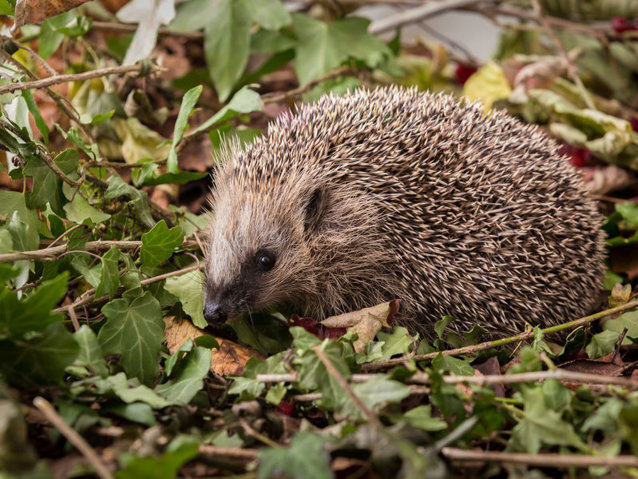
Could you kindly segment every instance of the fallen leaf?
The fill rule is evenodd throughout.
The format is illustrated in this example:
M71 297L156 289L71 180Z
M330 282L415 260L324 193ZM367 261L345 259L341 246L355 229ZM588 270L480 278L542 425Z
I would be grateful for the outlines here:
M254 356L261 356L256 351L223 338L214 337L220 347L217 349L211 349L211 372L220 376L237 375L241 375L246 364L249 359ZM181 347L184 342L189 338L194 339L208 334L197 328L187 320L170 316L164 318L165 328L164 332L168 349L171 354Z
M391 325L392 317L398 312L399 306L399 300L392 300L375 306L344 314L327 318L321 324L330 328L345 328L349 331L357 334L358 338L353 345L356 352L363 352L365 348L366 343L374 338L377 332L384 328L389 328Z
M599 194L607 194L614 191L622 190L632 184L633 178L631 174L625 169L612 165L602 168L583 168L583 179L587 190L592 193Z
M49 18L58 15L89 1L91 0L17 0L15 8L15 20L13 30L17 29L26 24L40 23Z

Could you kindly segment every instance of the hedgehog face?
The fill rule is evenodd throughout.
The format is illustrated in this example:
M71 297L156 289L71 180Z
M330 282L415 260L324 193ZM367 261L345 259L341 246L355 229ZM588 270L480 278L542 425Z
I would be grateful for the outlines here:
M250 196L236 194L233 188L217 190L213 200L214 218L211 228L211 240L206 270L205 299L204 315L209 324L217 325L255 309L265 309L294 300L308 282L307 274L311 270L309 252L304 240L306 230L316 225L322 196L317 191L297 193L295 198L289 188L279 188L265 192L254 191ZM294 209L289 205L298 205Z

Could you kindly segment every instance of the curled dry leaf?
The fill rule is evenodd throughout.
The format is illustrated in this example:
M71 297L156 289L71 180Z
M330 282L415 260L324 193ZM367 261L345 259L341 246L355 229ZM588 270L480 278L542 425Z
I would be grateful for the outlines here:
M630 284L623 285L620 283L616 283L613 288L610 296L609 301L610 307L621 306L619 305L625 304L629 301L631 296L632 288Z
M621 190L631 185L633 181L632 175L625 169L612 165L602 168L583 168L584 172L583 178L587 189L592 193L599 194L607 194L611 192Z
M398 311L399 307L399 300L394 300L371 307L362 309L361 310L327 318L322 323L323 326L334 328L346 328L348 331L356 333L358 337L357 341L353 344L355 351L360 352L364 351L366 343L374 338L377 332L385 327L389 328L391 324L392 318Z
M49 18L58 15L89 1L90 0L17 0L15 8L15 15L14 30L19 28L25 24L40 23Z
M212 349L211 354L211 372L220 376L237 375L241 374L247 361L254 356L259 356L259 353L249 348L245 347L223 338L213 337L221 347L218 349ZM205 332L197 328L187 320L171 316L164 318L165 328L164 333L169 351L172 354L183 345L188 338L194 339L207 334Z

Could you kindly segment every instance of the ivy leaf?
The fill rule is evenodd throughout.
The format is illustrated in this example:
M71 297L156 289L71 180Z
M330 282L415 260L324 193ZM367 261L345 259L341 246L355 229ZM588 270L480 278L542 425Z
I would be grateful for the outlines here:
M513 429L512 441L524 449L529 453L534 454L538 453L542 444L572 446L582 451L586 451L587 447L573 429L572 425L562 420L560 414L547 406L544 391L539 387L532 387L522 386L522 392L524 403L524 417Z
M345 18L326 23L314 19L307 15L293 14L293 31L298 39L294 64L295 71L302 85L327 73L351 58L363 61L368 67L376 67L387 57L392 55L390 49L378 38L366 32L370 21L363 18Z
M177 297L181 303L184 312L190 316L194 325L199 328L205 328L207 323L203 315L204 304L202 287L204 283L204 277L201 271L195 270L183 275L167 278L164 288L169 292Z
M18 211L15 211L11 216L10 220L7 225L7 229L11 235L13 246L17 251L26 251L38 249L39 243L39 237L37 233L34 235L29 225L21 221L20 215Z
M377 334L378 340L384 342L382 349L382 357L379 359L388 359L397 354L408 354L413 344L413 340L406 328L396 326L390 334L380 331Z
M37 157L30 157L24 169L25 176L33 177L33 188L31 192L27 192L27 204L31 209L40 208L49 203L53 211L57 214L62 215L63 211L62 207L66 200L61 188L62 184L61 178L41 159ZM58 155L54 161L63 173L70 176L77 171L79 155L75 149L67 149Z
M155 267L171 257L175 249L183 243L184 239L184 235L182 229L178 226L169 229L164 220L161 220L148 232L142 235L142 244L140 256L141 262L146 266Z
M46 233L46 226L39 219L37 212L28 208L26 204L24 195L17 192L0 190L0 215L9 218L18 211L21 221L29 226L28 234L33 238L26 241L39 241L38 232Z
M7 375L14 383L27 385L36 384L52 384L59 383L63 378L65 368L73 363L79 351L79 345L60 321L49 325L40 336L18 345L10 342L0 343L0 370L4 370Z
M616 331L606 330L592 336L591 340L586 347L586 353L590 359L597 359L613 352L619 339L619 335Z
M17 337L31 331L41 331L54 322L61 318L61 314L51 314L51 310L64 296L66 292L68 273L65 272L54 279L45 282L32 293L23 300L19 301L16 293L7 288L0 291L0 337L7 333L11 336Z
M444 430L448 427L447 423L441 419L436 417L432 417L431 409L431 405L426 405L422 406L419 406L408 411L402 416L409 424L429 432Z
M284 476L296 479L329 479L333 477L328 453L324 449L325 439L307 431L301 431L293 438L289 448L271 448L259 451L257 455L259 459L259 466L257 472L257 479L265 479Z
M44 143L47 147L49 144L49 135L50 131L46 123L43 118L30 90L26 89L22 91L22 95L26 103L28 108L34 119L36 126L42 135ZM0 6L1 8L1 1Z
M136 298L129 304L126 299L117 299L109 302L101 310L108 319L98 334L98 340L105 354L120 354L122 359L122 366L129 377L136 377L144 384L151 384L158 373L158 360L164 338L163 334L164 326L159 302L148 292L140 297Z
M80 348L78 356L75 362L76 365L84 366L104 378L109 375L104 355L100 346L96 335L88 326L82 325L79 330L75 332L74 337Z
M193 398L204 386L203 378L207 376L211 365L211 353L209 349L201 347L195 347L192 351L188 352L185 357L178 362L174 372L174 378L156 387L155 391L172 403L183 404L190 402Z
M171 404L147 386L140 385L137 379L127 379L126 374L122 372L102 379L98 377L94 377L74 383L74 389L77 394L81 393L84 386L90 386L91 392L103 395L113 394L127 404L132 404L140 402L147 404L155 409L161 409Z
M176 149L183 136L184 132L188 126L188 118L192 113L196 103L202 91L203 87L200 85L187 91L183 98L178 116L174 128L173 138L167 161L167 168L169 172L174 174L178 173L177 153Z
M278 30L290 24L292 20L291 15L281 1L282 0L249 0L253 20L260 25L269 30Z
M618 317L607 321L603 325L603 330L614 332L618 338L622 332L626 327L627 332L622 345L628 345L632 343L632 339L638 339L638 310L626 312Z
M178 472L182 465L197 456L199 443L197 440L191 437L181 436L172 441L169 445L165 454L160 457L149 456L143 457L138 457L126 452L120 456L119 460L123 467L114 473L117 479L139 479L143 478L164 479L172 479L178 476Z
M96 289L95 295L98 297L108 293L111 299L117 290L119 285L119 275L118 264L120 257L120 250L115 246L111 246L108 252L102 256L101 260L102 266L100 281Z
M376 374L364 383L352 385L353 392L362 400L369 410L373 410L375 406L385 403L395 403L400 401L410 394L410 388L406 385L390 379L385 375L381 374ZM365 419L365 417L353 401L349 397L340 411L344 415L352 418Z
M106 221L112 216L102 212L91 205L88 202L85 198L78 194L69 202L63 208L66 214L66 218L71 221L80 224L89 219L94 224L98 224Z
M220 100L225 101L229 96L233 88L241 76L246 66L249 54L250 32L253 17L250 0L218 0L215 7L213 16L208 18L205 31L204 47L206 63Z

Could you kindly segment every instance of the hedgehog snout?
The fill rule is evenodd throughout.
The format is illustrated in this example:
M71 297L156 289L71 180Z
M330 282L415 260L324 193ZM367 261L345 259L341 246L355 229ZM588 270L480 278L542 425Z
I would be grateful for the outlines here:
M219 302L212 300L207 300L204 306L204 316L207 322L212 325L222 325L228 318L228 314L226 310L221 306Z

